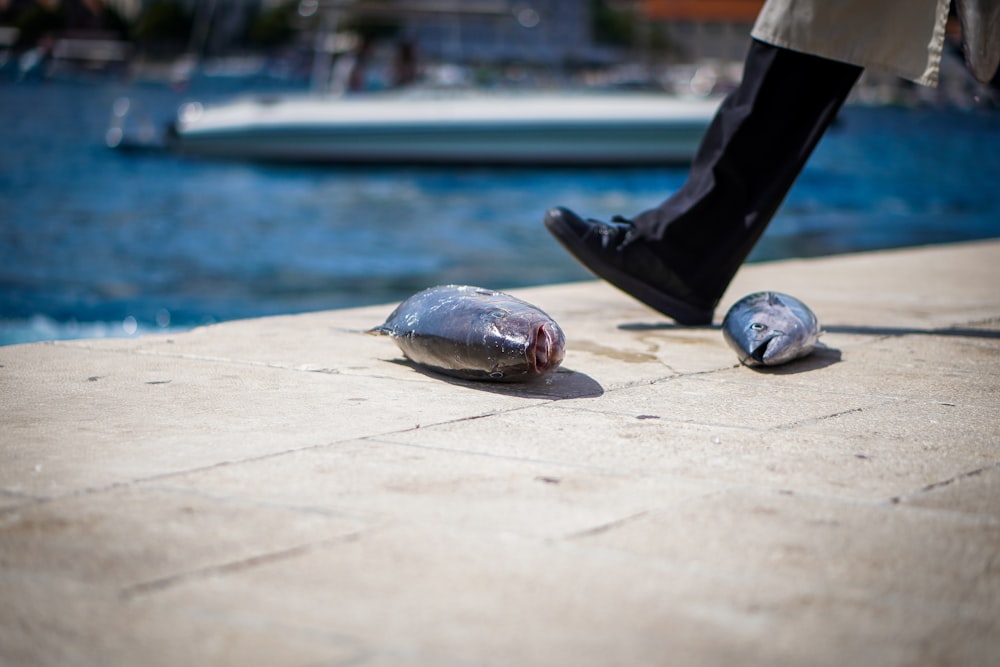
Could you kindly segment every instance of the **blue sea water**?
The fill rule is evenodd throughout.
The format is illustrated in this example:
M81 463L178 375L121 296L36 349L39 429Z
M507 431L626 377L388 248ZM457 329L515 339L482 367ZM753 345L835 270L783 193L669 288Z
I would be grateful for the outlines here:
M524 169L300 167L186 159L163 153L120 153L104 147L104 136L114 99L126 94L157 123L165 123L182 101L230 96L236 89L206 86L180 92L158 85L42 81L0 84L0 344L59 338L140 334L238 318L397 301L429 285L451 282L506 288L591 278L547 234L539 221L546 208L559 203L596 218L633 214L657 204L684 181L684 168ZM750 261L830 254L1000 236L1000 113L987 111L851 107L825 137Z

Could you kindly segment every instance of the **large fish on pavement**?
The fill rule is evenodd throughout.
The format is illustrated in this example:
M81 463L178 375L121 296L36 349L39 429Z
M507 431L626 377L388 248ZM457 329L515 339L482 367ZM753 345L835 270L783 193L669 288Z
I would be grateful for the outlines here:
M384 324L373 328L368 333L391 336L407 358L416 363L445 374L465 379L496 381L524 381L540 376L558 367L564 357L565 339L563 332L553 319L533 305L504 293L472 286L448 285L428 288L403 301L388 317Z
M821 331L815 314L801 301L786 294L768 291L751 294L736 302L726 314L722 324L723 335L727 343L736 351L741 363L748 366L769 366L782 364L811 353L817 345Z

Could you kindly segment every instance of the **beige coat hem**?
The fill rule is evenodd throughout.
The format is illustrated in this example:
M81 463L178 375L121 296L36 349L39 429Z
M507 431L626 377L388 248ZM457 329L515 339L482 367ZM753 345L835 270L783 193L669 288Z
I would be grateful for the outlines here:
M928 86L937 86L950 0L766 0L751 34L755 39L781 47L888 73Z

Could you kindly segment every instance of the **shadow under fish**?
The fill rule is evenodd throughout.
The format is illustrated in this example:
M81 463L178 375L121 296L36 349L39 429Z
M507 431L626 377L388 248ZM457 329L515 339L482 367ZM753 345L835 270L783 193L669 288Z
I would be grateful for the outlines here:
M464 379L508 382L529 380L545 375L559 366L565 355L565 337L557 322L535 306L505 293L472 286L446 285L428 288L406 299L389 315L385 323L369 330L369 334L390 336L408 359L417 364L447 375Z
M821 344L818 339L822 333L815 315L803 302L786 294L768 291L751 294L737 301L725 315L722 325L723 336L728 344L737 354L741 363L748 366L770 366L779 365L809 355Z

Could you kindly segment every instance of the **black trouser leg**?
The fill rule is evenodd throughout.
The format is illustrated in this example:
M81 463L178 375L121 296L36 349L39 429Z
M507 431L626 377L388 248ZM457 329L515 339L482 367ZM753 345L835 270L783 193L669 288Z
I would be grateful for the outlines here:
M770 221L862 71L860 67L780 48L753 40L747 56L742 83L723 102L706 133L694 159L687 182L676 193L659 206L632 219L639 238L663 249L663 254L696 291L709 298L719 299Z

